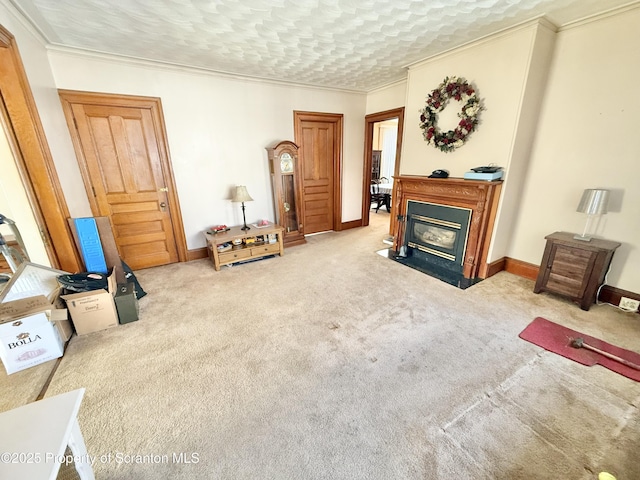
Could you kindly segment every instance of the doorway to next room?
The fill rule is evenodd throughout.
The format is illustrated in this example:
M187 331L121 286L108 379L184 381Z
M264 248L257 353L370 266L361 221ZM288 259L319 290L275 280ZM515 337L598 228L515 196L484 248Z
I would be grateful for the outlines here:
M388 220L387 230L390 235L392 231L393 207L393 200L391 194L393 183L393 177L397 176L399 172L400 159L404 118L404 107L372 114L365 116L365 153L363 179L363 191L362 226L370 225L371 215L379 215L383 213ZM387 192L388 196L384 206L380 206L378 201L371 197L374 186L376 192L381 191ZM388 204L390 212L386 211Z

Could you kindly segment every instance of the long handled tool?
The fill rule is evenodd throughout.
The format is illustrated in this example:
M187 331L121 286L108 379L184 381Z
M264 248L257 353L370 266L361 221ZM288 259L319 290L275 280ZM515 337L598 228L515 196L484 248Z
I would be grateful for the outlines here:
M633 369L640 371L640 366L634 363L622 358L594 347L585 342L582 338L576 338L571 341L571 346L575 348L584 348L604 356L610 359L625 365Z

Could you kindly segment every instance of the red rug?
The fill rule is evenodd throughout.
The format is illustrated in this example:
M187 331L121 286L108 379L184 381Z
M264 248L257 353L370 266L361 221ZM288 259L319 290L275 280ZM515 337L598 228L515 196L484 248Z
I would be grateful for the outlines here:
M571 346L572 341L578 338L582 338L584 342L598 349L626 360L640 366L640 354L635 352L612 345L601 340L567 328L540 317L536 317L520 334L519 337L550 351L587 366L591 366L597 364L636 381L640 382L640 371L585 348L575 348Z

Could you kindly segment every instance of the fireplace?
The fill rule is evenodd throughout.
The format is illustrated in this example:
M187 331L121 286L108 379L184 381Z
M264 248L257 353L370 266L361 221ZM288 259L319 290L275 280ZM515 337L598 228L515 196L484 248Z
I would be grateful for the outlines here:
M440 179L414 176L400 176L394 178L392 231L394 238L394 245L389 256L395 260L464 289L485 278L488 270L487 259L502 181L478 181L455 178Z
M471 216L471 209L436 204L427 202L409 201L407 207L405 238L406 254L410 256L414 256L437 267L459 274L463 272L464 255L467 244L467 239Z

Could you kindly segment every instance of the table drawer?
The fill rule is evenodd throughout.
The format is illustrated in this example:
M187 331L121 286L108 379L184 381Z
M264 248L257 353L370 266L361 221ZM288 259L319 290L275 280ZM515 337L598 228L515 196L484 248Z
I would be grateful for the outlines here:
M244 248L242 249L233 250L219 253L219 257L220 263L226 263L233 262L249 258L252 256L251 249L249 248Z
M259 255L272 254L279 253L279 246L278 242L273 244L265 244L253 247L251 247L251 254L255 256Z

